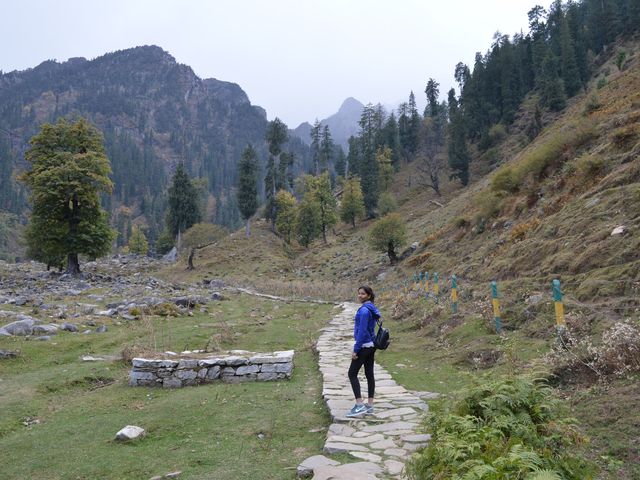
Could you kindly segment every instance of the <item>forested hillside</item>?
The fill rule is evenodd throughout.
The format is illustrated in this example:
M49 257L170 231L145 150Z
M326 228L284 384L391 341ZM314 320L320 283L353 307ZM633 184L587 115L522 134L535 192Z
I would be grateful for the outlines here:
M232 191L237 184L237 163L244 148L250 142L258 150L260 163L266 162L265 134L267 123L265 110L251 104L247 96L238 85L213 79L199 79L188 66L178 64L172 56L157 46L146 46L110 53L90 61L78 57L63 63L47 61L32 69L0 74L0 210L23 217L27 208L25 187L15 181L17 174L25 169L24 154L30 139L44 122L55 122L57 118L84 116L103 131L107 153L112 165L115 188L113 195L104 198L104 203L119 231L118 245L126 244L131 228L131 221L141 216L148 237L153 241L163 228L166 205L166 190L173 170L179 162L184 162L190 176L199 179L200 188L206 192L204 219L234 227L239 225L239 215ZM296 154L296 167L301 169L308 155L308 148L295 137L286 147Z

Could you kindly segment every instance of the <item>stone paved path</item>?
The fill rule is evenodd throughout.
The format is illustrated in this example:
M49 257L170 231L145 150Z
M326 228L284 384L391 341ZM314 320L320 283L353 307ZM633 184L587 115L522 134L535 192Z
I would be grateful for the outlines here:
M344 452L363 461L354 464L336 465L321 456L311 457L300 466L313 471L314 479L374 479L378 478L401 479L404 463L411 453L425 445L430 439L430 435L419 433L421 417L428 407L423 399L434 398L438 395L425 392L411 392L396 384L389 373L376 363L374 367L376 382L375 414L356 419L347 418L345 415L354 404L353 394L347 376L353 342L353 321L358 305L354 303L344 303L342 312L333 318L329 326L324 329L317 343L320 370L323 376L323 397L330 411L332 421L324 447L324 453L329 454ZM361 384L366 393L366 381L362 375Z

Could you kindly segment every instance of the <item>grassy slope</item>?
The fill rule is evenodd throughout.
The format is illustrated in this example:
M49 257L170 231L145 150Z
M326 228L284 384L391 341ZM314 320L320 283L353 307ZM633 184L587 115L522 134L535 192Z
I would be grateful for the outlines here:
M50 342L0 338L0 349L22 350L19 358L0 362L0 451L5 452L0 459L1 477L8 479L136 479L181 470L184 478L225 478L293 478L293 468L303 459L321 450L328 418L321 402L321 381L311 346L318 335L318 330L330 317L331 306L288 304L234 295L230 301L211 304L209 312L196 313L193 317L167 318L151 317L121 325L110 325L108 333L89 335L61 333ZM218 334L212 343L224 349L236 348L265 351L293 348L297 351L292 381L230 385L218 384L174 390L127 387L129 366L122 362L84 363L78 360L84 354L117 354L125 347L138 349L200 348L207 344L214 333ZM143 441L124 445L112 441L116 431L128 424L142 425L149 433ZM26 426L21 423L35 418L42 423Z

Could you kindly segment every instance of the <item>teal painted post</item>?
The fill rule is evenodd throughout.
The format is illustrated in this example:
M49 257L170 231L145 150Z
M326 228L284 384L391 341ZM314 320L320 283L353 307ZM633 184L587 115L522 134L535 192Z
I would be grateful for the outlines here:
M500 307L499 303L497 283L496 281L491 281L492 297L492 301L494 313L494 318L496 330L497 333L500 334L502 330L502 326L500 312Z
M564 315L563 295L561 289L561 285L559 280L556 279L552 281L552 286L554 303L556 318L556 329L559 336L566 327Z
M452 313L455 314L457 313L458 302L457 291L457 279L456 275L452 275L451 280L451 291L452 309Z

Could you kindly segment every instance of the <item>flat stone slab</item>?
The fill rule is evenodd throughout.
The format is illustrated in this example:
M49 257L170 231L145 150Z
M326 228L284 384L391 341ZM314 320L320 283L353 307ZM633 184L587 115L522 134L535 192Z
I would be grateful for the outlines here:
M358 462L337 466L330 466L320 467L314 470L313 480L336 480L340 479L347 480L377 480L377 476L383 472L382 468L378 464L370 462Z
M329 466L333 466L340 465L340 463L334 460L328 458L322 455L316 455L306 459L298 465L297 469L297 473L298 477L309 477L313 475L314 470L320 467Z

